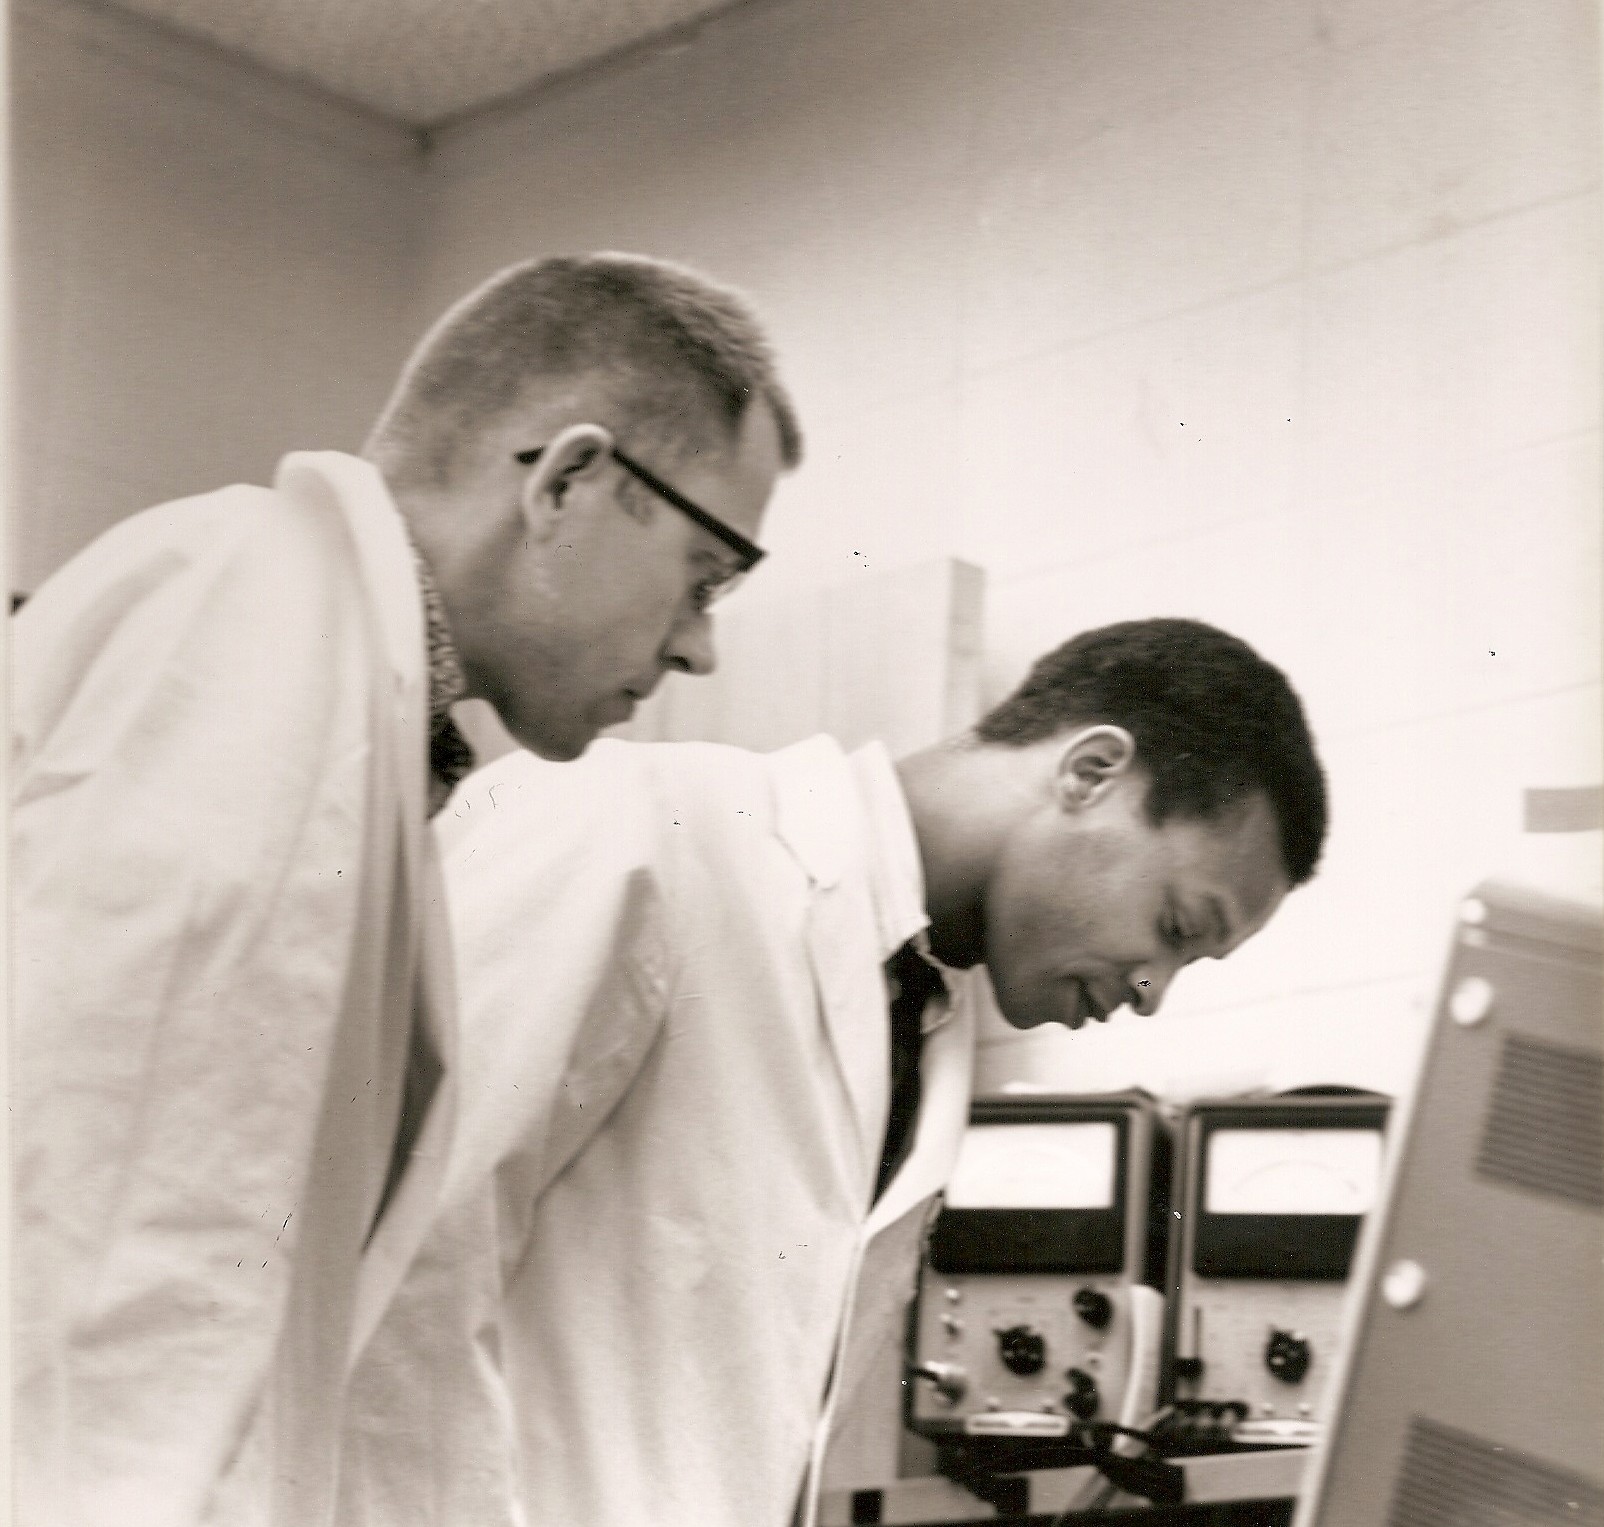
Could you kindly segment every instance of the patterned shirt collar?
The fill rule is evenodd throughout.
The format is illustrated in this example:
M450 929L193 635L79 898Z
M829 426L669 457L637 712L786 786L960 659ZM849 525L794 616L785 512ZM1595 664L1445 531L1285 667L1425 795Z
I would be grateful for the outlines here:
M429 676L429 706L431 723L435 722L466 694L466 681L459 657L451 635L443 601L427 562L409 535L424 610L426 647Z
M475 767L472 750L450 717L450 707L466 696L467 685L459 654L452 638L444 604L429 565L408 530L408 539L412 552L424 613L426 651L429 677L430 767L430 813L438 812L458 782Z

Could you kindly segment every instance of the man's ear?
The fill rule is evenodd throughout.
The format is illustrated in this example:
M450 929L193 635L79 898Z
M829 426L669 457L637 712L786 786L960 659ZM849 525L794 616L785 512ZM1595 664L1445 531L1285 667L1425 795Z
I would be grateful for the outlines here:
M1117 782L1130 771L1136 761L1136 745L1132 734L1124 728L1110 724L1100 724L1075 733L1064 745L1058 757L1055 773L1055 792L1061 805L1067 810L1078 810L1099 802Z
M593 424L576 424L563 429L541 452L536 461L528 468L520 492L520 507L530 535L540 537L552 533L560 516L567 491L578 480L595 474L607 463L613 444L612 436L605 428Z

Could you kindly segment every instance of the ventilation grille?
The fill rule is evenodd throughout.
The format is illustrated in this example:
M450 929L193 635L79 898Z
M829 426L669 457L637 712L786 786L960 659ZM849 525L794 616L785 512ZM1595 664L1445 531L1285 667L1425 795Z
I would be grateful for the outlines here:
M1548 1527L1554 1523L1573 1527L1604 1527L1604 1489L1579 1475L1550 1466L1530 1456L1416 1417L1411 1423L1403 1464L1386 1527Z
M1595 1052L1562 1048L1510 1035L1505 1040L1475 1169L1482 1177L1595 1209L1604 1208L1604 1058Z

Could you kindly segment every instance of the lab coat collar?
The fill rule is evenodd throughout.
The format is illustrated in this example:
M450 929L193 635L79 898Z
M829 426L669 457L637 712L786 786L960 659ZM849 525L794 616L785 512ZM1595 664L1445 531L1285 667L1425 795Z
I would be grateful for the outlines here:
M291 452L279 462L274 488L291 498L335 509L343 518L356 549L386 653L406 700L426 704L424 618L416 569L406 529L382 476L372 464L339 451ZM422 716L413 724L424 725Z
M906 943L941 974L948 1000L927 1002L922 1018L922 1032L928 1035L948 1022L954 1010L953 993L957 991L965 973L944 964L931 950L921 854L906 796L886 748L874 742L856 751L849 760L865 810L869 843L868 877L877 919L883 960L888 960Z
M924 1093L908 1158L873 1208L863 1231L868 1239L943 1186L951 1170L956 1134L966 1119L972 1083L973 1021L965 1003L970 990L962 972L946 967L930 951L922 860L906 797L886 749L876 742L855 751L849 760L864 807L868 845L867 874L885 958L909 942L942 976L948 995L927 1001L921 1021L926 1043L920 1066ZM954 1021L962 1007L965 1021Z
M890 1081L884 961L908 941L937 966L952 989L957 978L929 955L921 860L908 807L889 757L882 746L872 743L849 758L831 738L819 736L769 756L775 787L776 831L814 883L804 937L842 1082L852 1100L868 1195L886 1126ZM933 1000L925 1007L924 1031L952 1026L953 1003ZM892 1189L908 1175L906 1163Z
M415 561L405 526L381 475L370 463L338 451L289 453L279 464L274 488L287 498L317 506L343 520L352 542L376 634L394 680L381 708L400 743L395 762L407 830L402 843L415 874L421 833L410 830L427 822L427 781L428 693L424 615ZM432 1034L447 1065L452 1060L453 1034Z
M864 810L867 845L867 869L883 959L888 959L907 942L914 941L921 955L930 959L926 931L929 925L920 852L907 802L887 750L879 742L871 742L850 755L849 762Z
M839 885L861 851L861 816L852 809L854 792L843 753L834 739L820 734L770 755L769 762L774 785L776 834L796 858L817 889L831 891Z
M378 706L397 743L384 753L399 797L399 848L402 892L411 898L408 949L416 972L415 1001L443 1068L416 1146L363 1258L353 1312L350 1363L360 1355L413 1258L435 1214L456 1122L457 1046L451 952L444 925L438 863L427 827L427 751L429 696L423 604L412 547L400 515L379 472L369 463L340 452L297 452L282 459L274 487L286 497L339 514L351 538L376 635L394 681ZM390 866L380 861L373 873L387 872Z
M810 880L803 937L840 1082L851 1104L864 1195L869 1191L886 1122L890 1082L884 983L881 968L886 955L867 864L874 853L868 809L851 763L834 739L819 736L769 755L777 836Z

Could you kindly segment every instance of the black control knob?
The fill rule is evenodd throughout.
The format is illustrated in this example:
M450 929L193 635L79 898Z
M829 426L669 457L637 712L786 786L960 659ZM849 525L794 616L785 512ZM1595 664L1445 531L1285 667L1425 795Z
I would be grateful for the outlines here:
M1080 1420L1088 1420L1096 1415L1100 1404L1100 1396L1095 1379L1088 1373L1078 1368L1069 1368L1065 1375L1070 1387L1064 1398L1065 1407Z
M1272 1329L1264 1354L1265 1365L1273 1376L1289 1385L1301 1382L1308 1372L1312 1359L1312 1349L1308 1341L1299 1334L1277 1329Z
M1000 1358L1006 1368L1015 1374L1026 1376L1037 1373L1044 1367L1046 1359L1046 1344L1042 1335L1029 1325L1021 1324L996 1331Z
M1076 1292L1073 1298L1073 1308L1081 1320L1094 1329L1099 1330L1105 1329L1111 1323L1114 1305L1106 1293L1091 1287L1083 1287Z

